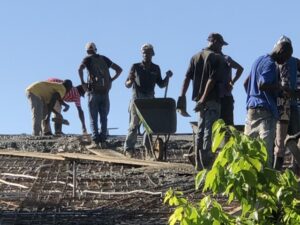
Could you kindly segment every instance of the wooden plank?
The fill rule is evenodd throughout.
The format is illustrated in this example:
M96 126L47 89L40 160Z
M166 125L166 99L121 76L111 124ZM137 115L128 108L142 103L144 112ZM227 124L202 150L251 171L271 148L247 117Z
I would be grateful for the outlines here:
M102 156L96 155L90 155L78 153L59 153L58 155L62 156L63 157L73 159L99 161L111 163L120 164L130 165L143 166L162 167L175 167L173 166L180 167L184 165L185 164L179 163L171 163L165 162L149 161L143 160L130 158L124 157L120 158L116 157L111 157L105 156L104 157L102 152ZM106 151L104 150L98 150L101 151Z
M130 165L143 166L153 166L153 164L142 160L134 160L134 161L127 158L124 158L120 159L116 157L103 157L95 155L90 155L78 153L60 153L57 155L64 157L64 158L75 159L84 160L99 161L111 163L122 164Z
M55 154L48 153L34 152L16 151L0 151L0 155L14 156L19 157L26 157L37 158L53 160L66 160L63 157Z
M111 149L108 149L96 150L89 149L87 150L93 153L102 158L117 159L122 160L128 162L125 164L130 164L134 165L136 163L142 163L146 165L146 166L150 166L169 167L178 166L180 167L184 164L182 163L173 163L157 161L150 161L137 159L133 158L129 158L120 153L116 151Z
M125 155L121 153L111 149L95 150L97 149L86 149L90 152L101 157L115 157L124 158L128 159Z

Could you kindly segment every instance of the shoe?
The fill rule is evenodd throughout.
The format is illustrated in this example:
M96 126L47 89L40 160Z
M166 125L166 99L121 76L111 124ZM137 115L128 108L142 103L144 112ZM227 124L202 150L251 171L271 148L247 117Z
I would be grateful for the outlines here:
M42 135L46 136L50 136L53 135L52 132L47 132Z
M98 145L100 144L94 141L92 141L92 143L85 148L90 149L101 149L100 145Z
M131 158L133 158L133 150L129 149L125 150L124 149L123 153L126 157Z
M101 149L103 149L107 148L107 144L104 140L104 142L100 142L99 145Z
M62 132L55 132L56 137L57 136L61 136L66 135Z

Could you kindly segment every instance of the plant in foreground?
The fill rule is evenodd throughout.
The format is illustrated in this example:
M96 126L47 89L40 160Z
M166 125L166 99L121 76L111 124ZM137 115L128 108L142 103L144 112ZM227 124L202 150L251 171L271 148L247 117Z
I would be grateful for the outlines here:
M204 169L198 173L195 179L195 190L202 190L204 197L196 204L188 201L184 196L182 192L169 189L165 195L164 202L176 208L169 219L169 224L173 225L177 223L184 225L205 224L211 224L215 225L222 224L242 225L265 224L300 224L300 198L299 185L294 174L289 169L282 173L267 167L267 151L264 144L261 140L251 138L238 131L232 126L226 126L222 120L217 120L213 126L213 137L212 150L215 154L218 149L218 153L211 170ZM237 205L240 211L237 215L224 211L223 207L217 200L217 195L227 199L226 204L229 205L234 201L234 205ZM225 143L222 147L221 143Z

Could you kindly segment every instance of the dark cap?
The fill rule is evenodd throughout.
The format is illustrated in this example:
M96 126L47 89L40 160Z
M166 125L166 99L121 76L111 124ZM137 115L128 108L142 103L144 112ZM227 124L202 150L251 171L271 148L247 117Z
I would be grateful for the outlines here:
M211 42L217 41L218 42L222 44L223 45L228 45L228 43L224 41L224 40L221 34L217 33L212 33L209 35L207 40Z

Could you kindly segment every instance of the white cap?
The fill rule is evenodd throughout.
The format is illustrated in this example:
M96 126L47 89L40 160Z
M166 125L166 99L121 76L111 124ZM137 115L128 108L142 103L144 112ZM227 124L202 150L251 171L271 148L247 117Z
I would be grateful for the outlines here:
M88 42L85 47L86 50L92 50L96 52L97 50L95 43L91 42Z
M282 35L279 39L274 46L274 48L279 44L285 42L287 42L291 44L292 46L292 43L290 39L291 38L286 37L288 36Z
M141 50L142 52L148 50L152 51L153 57L155 55L153 46L151 44L147 43L143 45L142 44Z

